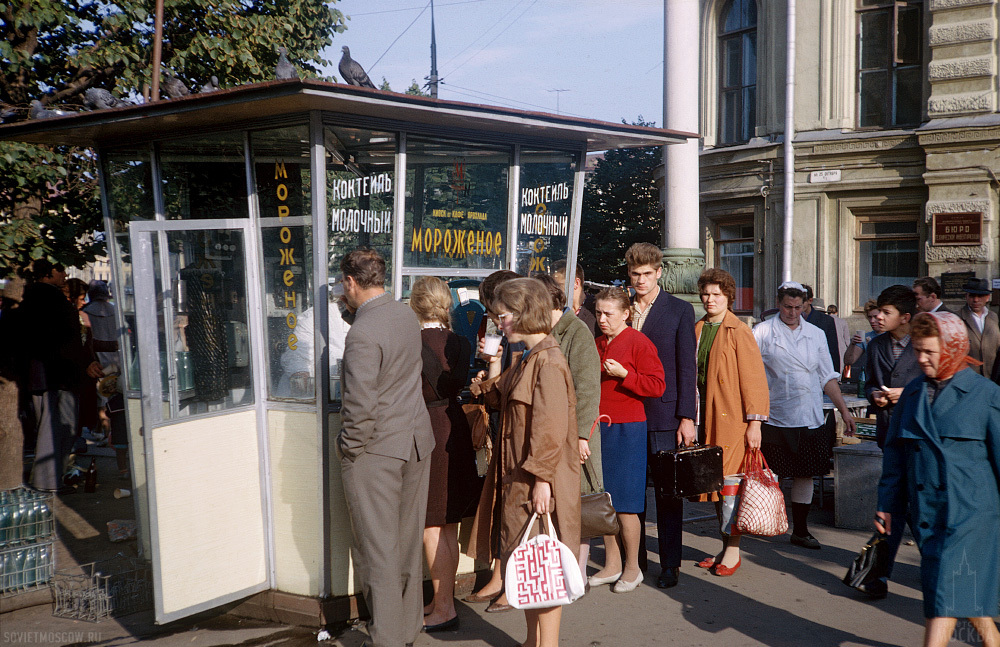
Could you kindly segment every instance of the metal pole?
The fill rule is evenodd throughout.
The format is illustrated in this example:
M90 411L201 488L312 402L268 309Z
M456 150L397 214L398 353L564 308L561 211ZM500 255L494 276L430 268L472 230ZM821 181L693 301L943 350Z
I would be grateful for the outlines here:
M795 43L795 0L787 0L786 43L786 65L785 122L783 147L784 157L784 201L782 272L782 281L792 281L791 259L793 242L794 196L794 154L793 141L795 133L794 120Z
M432 98L438 98L438 84L439 82L436 59L436 41L435 32L434 9L434 1L430 0L431 14L431 68L429 82L430 94Z
M154 34L153 60L151 101L159 101L160 72L162 47L162 39L164 16L164 0L156 0Z

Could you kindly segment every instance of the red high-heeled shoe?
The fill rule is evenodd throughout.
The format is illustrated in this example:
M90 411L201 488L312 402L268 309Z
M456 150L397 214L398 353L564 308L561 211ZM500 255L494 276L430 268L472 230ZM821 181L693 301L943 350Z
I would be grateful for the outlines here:
M727 567L720 563L715 565L711 570L714 575L722 577L728 577L733 575L741 567L741 557L733 567Z
M708 557L698 562L696 565L698 568L709 569L714 566L716 561L714 557Z

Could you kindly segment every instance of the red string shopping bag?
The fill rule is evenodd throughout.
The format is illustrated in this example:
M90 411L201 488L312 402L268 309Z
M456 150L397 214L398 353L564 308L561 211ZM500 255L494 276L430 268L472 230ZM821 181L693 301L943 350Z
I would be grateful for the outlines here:
M744 475L735 525L739 533L762 536L776 536L788 531L788 523L784 500L777 476L768 467L766 461L759 449L749 449L745 455L741 470Z
M533 513L520 543L510 556L505 573L505 589L508 602L514 607L520 609L546 608L569 604L583 595L585 587L578 563L571 550L558 539L549 514L542 515L547 520L548 534L541 533L529 539L530 532L538 515Z

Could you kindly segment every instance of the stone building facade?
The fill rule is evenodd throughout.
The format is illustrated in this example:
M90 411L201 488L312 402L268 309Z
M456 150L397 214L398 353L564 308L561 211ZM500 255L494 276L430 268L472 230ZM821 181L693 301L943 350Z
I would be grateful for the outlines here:
M1000 117L997 0L798 0L796 14L795 97L795 192L791 267L794 280L811 284L827 304L838 303L842 316L859 315L864 302L887 286L927 275L947 278L952 285L966 272L991 279L1000 275L998 212L1000 184ZM758 315L771 306L782 272L786 17L786 0L700 0L700 133L700 235L707 265L727 268L738 280L737 312Z

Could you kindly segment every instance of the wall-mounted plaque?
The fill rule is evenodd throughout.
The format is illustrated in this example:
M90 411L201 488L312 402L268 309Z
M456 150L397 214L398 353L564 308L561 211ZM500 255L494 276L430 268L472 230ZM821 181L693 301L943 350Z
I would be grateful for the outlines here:
M938 213L932 215L932 245L980 245L982 241L982 212L971 212L969 213Z
M940 283L943 293L940 298L951 299L962 299L966 296L963 289L964 284L970 279L975 277L975 272L954 272L952 273L942 273Z

